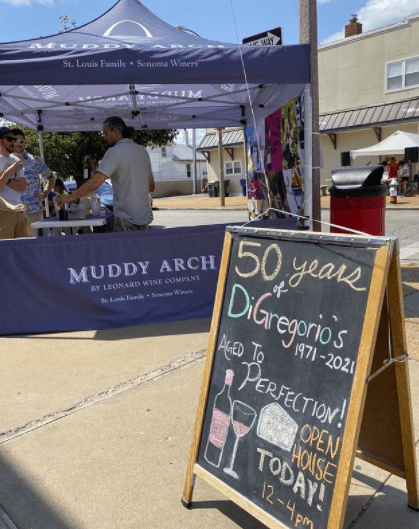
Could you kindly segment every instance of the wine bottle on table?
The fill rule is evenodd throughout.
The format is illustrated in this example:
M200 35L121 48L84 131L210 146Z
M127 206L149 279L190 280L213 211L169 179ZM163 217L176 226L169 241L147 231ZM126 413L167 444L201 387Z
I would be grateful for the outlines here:
M216 395L214 402L210 431L204 457L207 462L217 467L219 467L228 432L228 428L230 423L230 418L232 403L230 396L230 388L233 380L234 372L230 369L226 371L225 383L221 392Z

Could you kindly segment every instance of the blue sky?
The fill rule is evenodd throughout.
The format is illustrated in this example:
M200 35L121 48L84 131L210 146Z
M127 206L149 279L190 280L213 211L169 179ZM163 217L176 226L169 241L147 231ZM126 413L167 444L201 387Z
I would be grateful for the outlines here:
M235 24L239 39L279 26L283 27L283 36L284 44L297 44L299 39L299 0L192 0L144 0L143 4L165 21L174 25L182 25L193 30L204 37L225 42L237 42ZM66 14L79 25L83 24L99 16L113 5L117 0L0 0L0 42L6 42L33 38L59 32L62 27L58 16ZM406 16L419 12L419 0L317 0L318 22L318 38L319 44L341 37L343 29L352 14L358 14L365 31L404 20Z

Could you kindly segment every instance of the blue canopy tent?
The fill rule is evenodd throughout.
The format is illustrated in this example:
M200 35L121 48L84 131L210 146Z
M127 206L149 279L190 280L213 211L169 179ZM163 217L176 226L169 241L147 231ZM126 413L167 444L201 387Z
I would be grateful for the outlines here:
M119 0L110 10L92 22L67 32L31 40L0 44L0 117L33 129L47 132L100 130L103 120L110 115L119 115L137 129L196 128L235 126L253 122L252 109L256 120L264 118L293 97L301 93L310 80L309 45L277 46L242 46L204 39L181 31L161 20L137 0Z
M309 46L242 46L204 39L181 31L159 19L137 0L119 0L111 9L97 19L79 28L63 33L31 40L0 44L0 117L38 131L42 147L42 132L99 131L106 117L117 114L136 129L199 128L241 126L263 119L294 97L309 89L310 77ZM0 322L0 334L93 329L211 316L224 233L224 225L129 233L91 234L86 245L76 236L0 241L3 273L0 287L6 300L6 311L9 317ZM29 308L22 319L21 306Z

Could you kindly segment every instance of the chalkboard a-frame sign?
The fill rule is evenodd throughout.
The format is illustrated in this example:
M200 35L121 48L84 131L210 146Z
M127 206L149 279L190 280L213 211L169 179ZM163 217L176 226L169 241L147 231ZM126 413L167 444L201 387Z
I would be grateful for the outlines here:
M402 297L397 239L248 228L229 227L226 232L204 375L182 500L186 507L191 508L195 476L202 478L270 528L340 529L343 524L355 455L405 479L409 506L419 510L419 498Z

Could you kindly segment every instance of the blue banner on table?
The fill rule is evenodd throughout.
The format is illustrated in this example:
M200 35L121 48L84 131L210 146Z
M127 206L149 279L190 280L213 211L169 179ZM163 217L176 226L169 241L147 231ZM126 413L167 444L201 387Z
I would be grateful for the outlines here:
M13 334L85 329L97 329L184 319L206 317L211 316L225 226L207 226L199 231L199 237L193 236L198 229L185 228L168 230L152 230L142 233L101 234L85 236L51 237L34 240L3 241L1 247L3 272L0 281L3 301L0 334Z
M2 294L2 307L0 323L0 335L38 333L107 328L209 317L212 313L226 224L170 229L155 229L143 232L110 233L60 237L43 237L35 239L0 240L1 261L0 288Z

